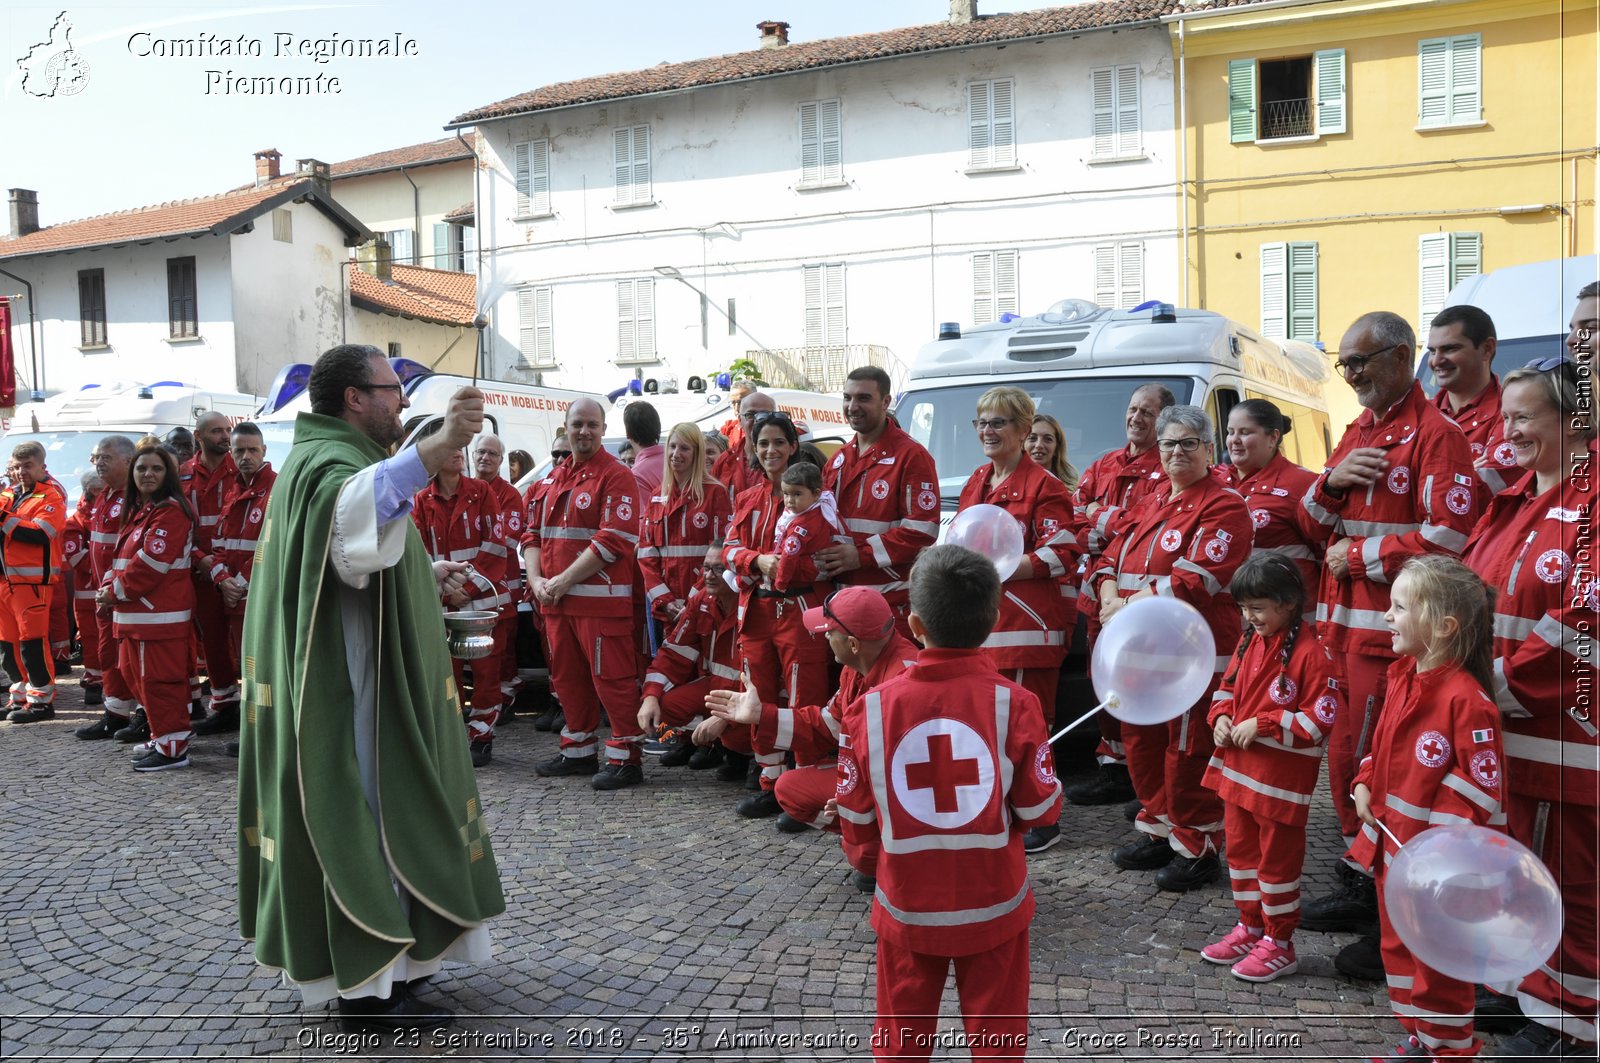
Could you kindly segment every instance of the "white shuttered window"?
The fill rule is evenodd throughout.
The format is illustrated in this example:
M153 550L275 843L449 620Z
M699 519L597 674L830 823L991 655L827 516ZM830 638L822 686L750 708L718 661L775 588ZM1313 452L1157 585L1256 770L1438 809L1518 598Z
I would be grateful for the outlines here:
M1267 337L1299 339L1313 344L1318 338L1318 246L1315 241L1261 244L1261 332Z
M1014 249L973 254L972 260L973 282L973 324L978 325L996 322L1004 313L1019 313L1018 286L1018 252Z
M1142 155L1142 136L1140 126L1140 72L1136 65L1098 68L1091 72L1093 122L1092 157L1099 159L1134 157Z
M551 368L556 365L553 350L553 289L548 286L522 288L518 292L520 365L516 368Z
M542 216L551 214L549 161L550 154L548 138L519 143L514 146L514 164L517 200L516 207L516 216L520 218Z
M643 205L652 203L650 152L650 127L645 124L613 130L614 179L615 189L613 206Z
M846 313L843 263L827 263L803 266L805 300L804 331L805 347L810 348L842 348L846 342Z
M969 168L974 170L1012 167L1016 165L1014 102L1014 81L1009 78L968 84L969 134Z
M1094 250L1095 282L1095 302L1102 307L1117 309L1129 309L1144 301L1143 286L1143 246L1140 241L1097 245Z
M818 186L842 183L842 144L839 99L805 102L800 105L801 186Z
M654 311L654 279L619 280L616 285L618 313L618 351L616 360L618 365L656 361L656 354Z
M1419 41L1419 126L1442 126L1482 122L1481 34L1456 35Z
M1443 309L1449 292L1464 279L1481 273L1482 260L1482 236L1475 232L1425 234L1419 238L1419 307L1418 336L1425 336L1433 318Z

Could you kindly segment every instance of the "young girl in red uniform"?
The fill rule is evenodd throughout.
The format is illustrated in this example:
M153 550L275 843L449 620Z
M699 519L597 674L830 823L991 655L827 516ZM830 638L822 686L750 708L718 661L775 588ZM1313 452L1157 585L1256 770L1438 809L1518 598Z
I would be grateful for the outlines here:
M1232 890L1241 920L1224 937L1200 950L1205 961L1231 965L1233 975L1246 981L1265 982L1296 972L1298 965L1291 938L1299 923L1300 881L1306 846L1305 826L1319 771L1325 738L1343 704L1330 657L1310 625L1302 622L1307 592L1298 566L1280 554L1257 552L1238 570L1230 586L1246 625L1233 661L1216 692L1208 718L1217 745L1202 782L1224 799L1226 840Z
M1465 822L1504 828L1501 792L1503 757L1499 710L1486 692L1491 683L1494 591L1456 558L1426 554L1406 562L1392 588L1391 605L1385 616L1398 658L1387 672L1387 701L1376 726L1371 753L1359 764L1352 799L1363 827L1345 859L1373 870L1378 889L1382 960L1393 1010L1409 1036L1390 1058L1475 1058L1482 1044L1473 1033L1474 986L1431 969L1415 960L1390 923L1383 890L1386 867L1400 846L1432 826Z

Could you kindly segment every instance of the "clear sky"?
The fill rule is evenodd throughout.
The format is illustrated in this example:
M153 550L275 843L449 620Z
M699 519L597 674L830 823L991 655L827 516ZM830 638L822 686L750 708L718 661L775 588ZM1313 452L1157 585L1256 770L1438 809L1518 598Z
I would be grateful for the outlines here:
M758 21L788 20L794 42L942 21L948 17L948 0L620 0L614 3L578 2L487 3L480 0L395 0L373 4L149 3L41 4L9 0L0 16L0 187L35 189L43 225L226 190L254 180L253 152L276 147L287 168L304 156L332 162L442 137L445 123L470 109L554 82L755 48ZM71 91L44 97L27 92L22 68L41 70L63 51L57 20L64 11L78 62ZM352 39L397 39L415 52L396 58L314 58L315 48ZM299 95L247 95L230 91L232 77L321 78L324 91ZM1030 9L1049 4L979 0L981 14ZM252 54L220 54L241 39Z

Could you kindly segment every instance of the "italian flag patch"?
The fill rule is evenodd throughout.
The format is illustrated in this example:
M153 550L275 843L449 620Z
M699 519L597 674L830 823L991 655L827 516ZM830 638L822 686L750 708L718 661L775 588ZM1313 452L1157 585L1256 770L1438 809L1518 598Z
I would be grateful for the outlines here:
M1472 740L1476 743L1486 743L1492 741L1494 733L1492 729L1478 729L1472 731Z

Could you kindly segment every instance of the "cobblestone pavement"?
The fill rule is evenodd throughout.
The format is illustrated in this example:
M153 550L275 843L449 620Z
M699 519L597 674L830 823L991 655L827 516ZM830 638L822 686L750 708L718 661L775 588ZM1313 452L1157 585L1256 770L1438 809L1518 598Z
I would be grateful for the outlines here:
M647 785L613 794L595 794L584 780L538 778L531 763L553 752L556 740L521 717L503 727L492 765L478 773L509 909L492 927L497 952L485 967L450 967L424 992L450 1001L463 1019L449 1030L402 1041L344 1041L325 1010L302 1013L297 993L258 969L236 931L233 816L236 762L223 755L223 738L196 740L189 770L142 775L130 771L126 746L75 740L71 729L94 717L71 680L63 685L55 721L0 727L0 898L0 1055L7 1059L330 1058L355 1049L368 1056L547 1057L553 1059L824 1059L867 1056L875 985L868 899L849 885L838 842L813 832L793 837L732 813L742 791L705 773L646 764ZM1299 975L1257 987L1199 960L1196 950L1235 921L1222 885L1183 895L1160 892L1147 874L1118 871L1108 849L1132 837L1120 807L1067 808L1062 844L1029 860L1039 904L1033 928L1032 1058L1362 1059L1399 1039L1381 986L1352 982L1333 971L1332 956L1349 937L1301 934ZM1306 896L1331 886L1338 835L1325 802L1313 817ZM953 990L947 993L941 1031L959 1030ZM1082 749L1062 774L1082 776L1091 766ZM966 1059L964 1049L939 1050L934 1058Z

